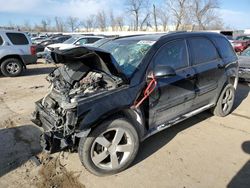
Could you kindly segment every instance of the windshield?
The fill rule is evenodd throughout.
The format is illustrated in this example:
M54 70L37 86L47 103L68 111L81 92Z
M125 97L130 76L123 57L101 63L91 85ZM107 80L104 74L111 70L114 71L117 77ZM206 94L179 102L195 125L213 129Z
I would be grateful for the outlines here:
M66 44L72 44L80 37L78 36L73 36L67 40L62 43Z
M130 77L135 70L136 70L140 63L143 58L150 48L155 42L156 41L149 41L129 40L115 40L104 44L101 48L111 53L119 65L122 70L124 74Z

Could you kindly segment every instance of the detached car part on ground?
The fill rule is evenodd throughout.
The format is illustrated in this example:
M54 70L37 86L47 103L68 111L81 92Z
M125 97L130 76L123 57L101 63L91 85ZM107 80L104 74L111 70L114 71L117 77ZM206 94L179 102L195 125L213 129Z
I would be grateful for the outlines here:
M207 109L211 109L214 114L220 116L226 116L231 112L234 100L235 91L238 80L238 68L237 57L231 45L223 36L213 33L176 33L168 34L149 35L117 38L105 44L101 48L81 47L70 49L53 51L51 55L55 63L64 64L50 73L47 79L51 84L50 92L42 99L36 102L36 110L33 115L33 122L44 129L44 133L42 137L42 144L46 150L52 153L64 149L77 149L82 163L89 171L97 175L104 175L117 173L127 168L135 158L141 141L154 134Z

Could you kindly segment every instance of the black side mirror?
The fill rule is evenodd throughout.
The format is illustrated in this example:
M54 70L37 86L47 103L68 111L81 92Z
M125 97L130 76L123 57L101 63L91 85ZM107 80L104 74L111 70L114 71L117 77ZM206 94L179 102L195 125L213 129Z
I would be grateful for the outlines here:
M175 70L171 67L170 66L166 66L162 65L163 66L156 66L154 70L154 76L157 78L165 78L175 76L176 74Z

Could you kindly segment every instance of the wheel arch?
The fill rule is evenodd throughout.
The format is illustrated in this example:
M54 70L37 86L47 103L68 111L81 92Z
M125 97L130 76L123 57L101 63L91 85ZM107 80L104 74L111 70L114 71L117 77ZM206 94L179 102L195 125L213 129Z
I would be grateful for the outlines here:
M129 108L125 108L127 109L122 109L112 114L106 115L104 115L101 117L99 119L96 123L91 126L90 127L92 132L92 129L95 129L95 127L100 126L102 122L107 121L111 119L118 118L124 118L130 122L136 129L138 133L139 139L142 140L142 139L146 133L146 128L145 123L144 116L141 110L137 109ZM84 119L81 123L80 121L80 127L79 127L81 130L81 124L84 124Z
M12 55L7 55L1 58L0 61L0 66L2 63L3 62L8 59L12 58L16 58L16 59L20 60L20 61L25 69L26 67L23 60L20 55L16 54L10 54Z

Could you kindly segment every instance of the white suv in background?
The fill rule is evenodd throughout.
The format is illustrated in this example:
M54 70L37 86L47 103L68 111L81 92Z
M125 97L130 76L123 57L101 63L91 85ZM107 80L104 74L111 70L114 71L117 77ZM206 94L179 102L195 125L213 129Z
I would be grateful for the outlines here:
M36 63L37 59L35 46L32 46L32 43L30 39L26 34L26 33L16 31L4 30L0 30L0 69L3 75L12 77L20 75L26 67L27 63L28 64Z

